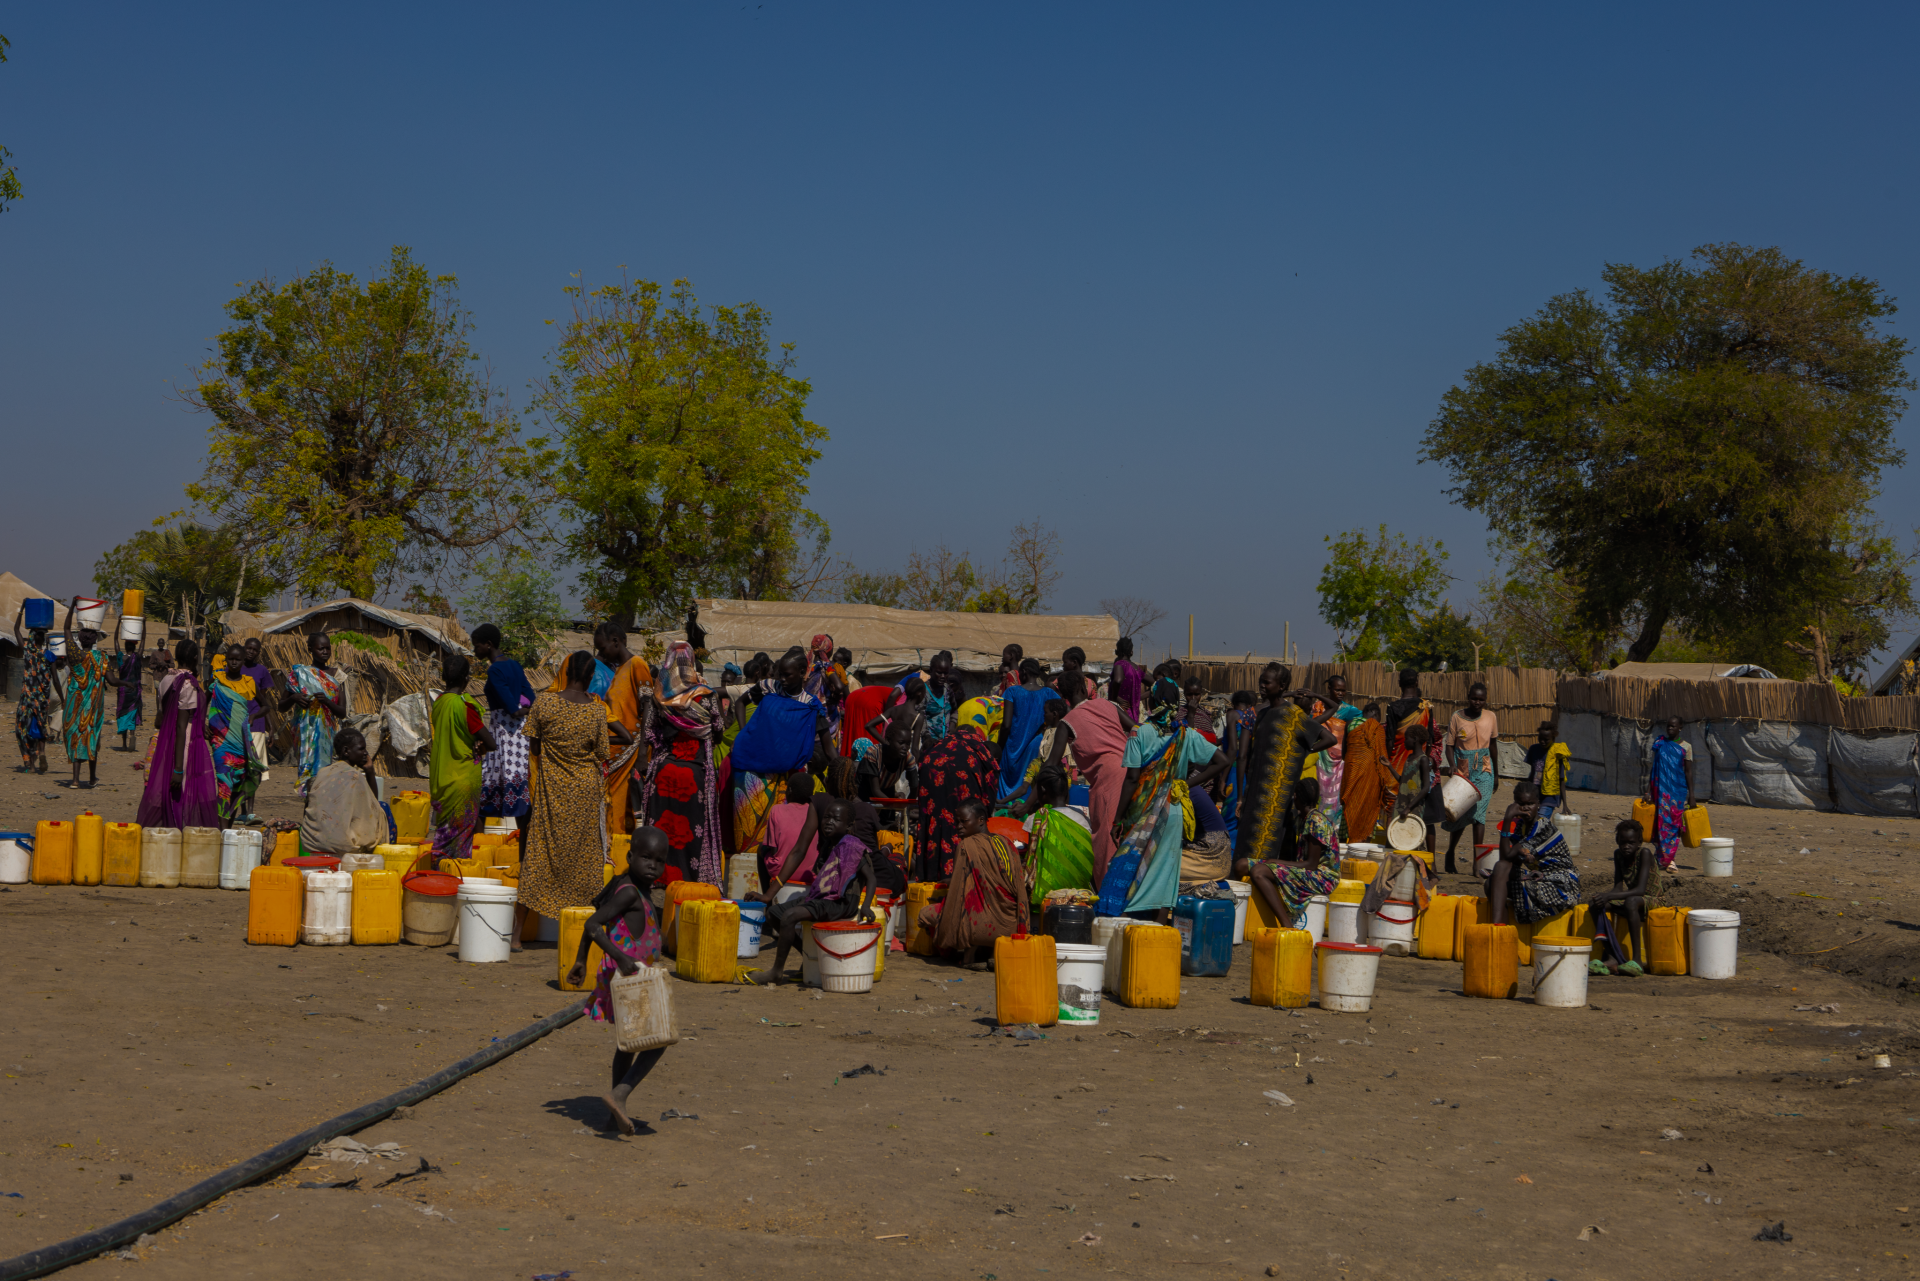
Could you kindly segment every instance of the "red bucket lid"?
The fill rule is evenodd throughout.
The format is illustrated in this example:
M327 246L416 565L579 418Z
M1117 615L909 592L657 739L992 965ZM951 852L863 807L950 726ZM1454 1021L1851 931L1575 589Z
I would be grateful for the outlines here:
M1324 941L1317 943L1316 948L1326 950L1361 954L1368 953L1382 953L1383 949L1369 945L1351 944L1329 941Z
M406 874L401 880L405 890L425 895L443 897L457 897L461 879L449 874L427 871L417 871Z
M297 857L283 860L283 865L304 869L315 869L333 871L338 869L340 858L332 855L316 854Z
M815 923L811 926L814 932L873 931L883 928L884 922L868 922L842 921L841 922Z

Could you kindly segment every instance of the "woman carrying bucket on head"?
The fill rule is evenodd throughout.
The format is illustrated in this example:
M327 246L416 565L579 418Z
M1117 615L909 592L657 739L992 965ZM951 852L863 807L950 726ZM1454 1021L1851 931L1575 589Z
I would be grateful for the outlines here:
M16 706L16 738L22 757L22 772L32 770L42 775L47 771L46 746L54 697L52 656L48 653L48 632L51 626L52 601L43 599L37 603L44 606L46 622L34 621L23 629L28 601L22 600L14 621L13 636L23 655L23 676Z

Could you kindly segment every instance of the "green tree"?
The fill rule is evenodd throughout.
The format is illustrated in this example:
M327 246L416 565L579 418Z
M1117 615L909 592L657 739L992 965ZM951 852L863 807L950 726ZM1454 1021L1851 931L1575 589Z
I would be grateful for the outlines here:
M311 597L337 590L372 599L404 572L435 578L450 558L467 565L487 550L525 536L537 508L522 444L505 405L476 371L469 314L457 304L453 276L432 276L402 247L395 247L384 273L363 283L327 264L285 286L258 280L225 306L234 326L219 335L220 355L207 363L185 401L213 416L205 474L186 489L193 502L223 525L246 532L264 565Z
M1445 601L1436 608L1412 619L1393 639L1393 661L1402 666L1428 671L1475 671L1502 664L1502 656L1473 625L1469 616L1463 613L1454 613Z
M678 612L688 600L703 596L786 597L800 565L801 536L812 533L818 546L826 525L801 505L825 430L804 416L811 384L792 375L793 345L771 346L769 316L753 302L703 311L683 279L667 294L657 282L625 282L592 290L569 286L573 309L534 402L554 428L552 462L555 488L572 518L567 547L588 565L582 585L624 627L646 610Z
M1330 550L1318 584L1320 618L1336 629L1337 661L1368 661L1384 659L1395 653L1398 640L1422 617L1439 607L1441 593L1450 579L1444 567L1449 555L1439 539L1410 539L1404 534L1391 533L1383 523L1371 539L1363 528L1324 538Z
M22 188L15 168L8 162L12 155L4 146L0 146L0 212L4 212L10 204L22 198ZM0 35L0 63L6 62L10 42L4 35Z
M143 590L147 615L170 619L198 636L229 607L258 612L281 586L254 568L249 570L239 538L230 529L209 529L186 522L172 526L142 531L100 556L92 570L96 589L107 599L129 588Z
M1489 543L1494 567L1479 585L1481 597L1474 611L1477 629L1510 663L1585 675L1609 665L1610 655L1628 644L1624 629L1601 630L1586 626L1579 618L1579 585L1564 572L1552 568L1538 539L1517 540L1497 535Z
M459 601L471 628L489 622L502 629L502 651L531 666L540 664L549 646L568 620L558 589L558 575L527 556L502 556L483 560L470 580L469 590Z
M1576 589L1579 626L1600 635L1633 624L1629 659L1647 660L1670 621L1685 620L1695 638L1710 641L1774 626L1793 630L1852 608L1849 531L1866 526L1881 469L1904 461L1892 431L1906 404L1905 340L1876 328L1896 307L1875 281L1811 270L1777 250L1720 243L1651 269L1609 263L1604 303L1580 291L1555 296L1537 315L1505 331L1497 357L1474 367L1446 394L1424 440L1423 455L1448 469L1456 502L1486 514L1496 534L1543 547L1543 563Z

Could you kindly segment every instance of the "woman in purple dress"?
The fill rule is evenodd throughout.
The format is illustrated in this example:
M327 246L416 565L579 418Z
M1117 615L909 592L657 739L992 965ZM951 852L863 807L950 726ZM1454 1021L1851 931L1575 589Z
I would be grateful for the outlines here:
M207 698L194 673L200 656L198 643L185 638L175 646L176 667L159 682L155 748L136 819L142 827L182 828L189 826L221 827L212 755L206 736Z

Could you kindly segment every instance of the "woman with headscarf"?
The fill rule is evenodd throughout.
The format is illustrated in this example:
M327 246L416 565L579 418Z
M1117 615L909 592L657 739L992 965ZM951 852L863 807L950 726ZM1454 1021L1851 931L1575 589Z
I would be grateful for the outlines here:
M1281 663L1268 663L1259 680L1259 692L1268 702L1256 722L1248 748L1246 785L1236 831L1235 856L1251 863L1288 860L1289 809L1310 757L1332 745L1335 740L1323 722L1333 715L1333 708L1311 717L1302 705L1302 695L1290 695L1291 669Z
M1069 683L1063 690L1069 709L1062 723L1071 736L1074 759L1089 790L1088 815L1091 831L1092 884L1096 888L1102 884L1117 845L1113 831L1127 777L1126 753L1135 722L1117 701L1084 696L1084 691Z
M154 751L136 818L141 827L218 827L220 823L212 757L206 738L205 695L193 673L201 656L197 642L183 638L174 649L177 665L159 682Z
M1319 788L1319 807L1334 829L1338 831L1342 820L1345 734L1352 723L1362 718L1360 710L1347 700L1347 682L1344 676L1335 673L1325 680L1326 696L1316 698L1307 711L1316 717L1331 709L1331 713L1322 722L1334 739L1333 744L1314 755L1310 766Z
M811 639L809 651L809 669L804 689L826 708L830 732L837 734L843 713L847 687L844 675L837 668L834 656L833 636L824 633L814 635Z
M347 713L348 676L343 668L331 666L332 649L329 635L315 632L306 637L310 663L293 666L289 672L289 688L282 694L282 711L295 710L294 718L297 734L297 772L301 795L306 796L315 776L332 761L333 739Z
M1368 703L1361 718L1348 724L1343 744L1344 761L1341 779L1341 802L1346 838L1350 842L1370 843L1390 791L1381 761L1386 756L1386 740L1378 703Z
M1655 811L1654 822L1650 835L1662 869L1670 869L1676 861L1685 831L1685 811L1691 807L1691 745L1684 740L1681 718L1671 716L1666 723L1664 732L1652 742L1647 796Z
M937 881L949 878L963 837L961 814L966 807L975 803L986 806L989 814L995 801L1000 761L981 724L964 716L957 718L949 735L928 741L920 762L917 798L921 825L918 839L919 873L916 879Z
M1227 757L1198 732L1177 724L1183 696L1178 682L1163 677L1150 689L1148 718L1135 728L1123 758L1126 768L1119 813L1110 831L1119 848L1100 887L1100 915L1171 909L1177 893L1183 839L1200 830L1187 794L1227 770Z
M611 754L611 727L604 705L588 692L595 672L595 655L584 650L573 653L561 667L562 692L546 691L537 696L521 730L539 767L533 771L530 813L523 853L513 947L519 949L520 924L528 910L557 920L565 908L592 905L601 892L610 843L605 798L603 766ZM651 886L637 886L644 894Z
M719 727L715 692L705 683L690 643L676 642L670 646L659 667L651 712L643 718L649 760L641 783L640 805L648 823L666 833L669 850L666 861L685 879L711 885L724 885L724 854L717 793L719 774L714 753Z
M206 729L214 766L218 807L224 826L251 816L261 768L252 758L250 702L257 696L252 677L240 673L245 662L243 645L236 643L228 646L223 667L215 673L208 692L212 695Z
M1010 686L1003 691L1006 733L1001 750L1001 769L999 797L1004 799L1018 789L1025 780L1028 767L1034 760L1045 725L1045 704L1061 699L1058 691L1044 684L1041 666L1037 659L1023 659L1019 666L1020 684Z
M476 657L488 663L483 693L487 708L487 724L498 746L482 758L481 816L524 820L530 812L530 759L522 727L536 697L521 663L500 652L503 636L497 624L487 623L473 629L472 642Z
M759 700L750 719L735 740L730 754L733 848L750 852L765 843L767 815L784 797L786 775L810 765L817 751L822 760L832 752L823 705L804 690L808 666L803 653L796 651L783 656L774 667L774 689Z

